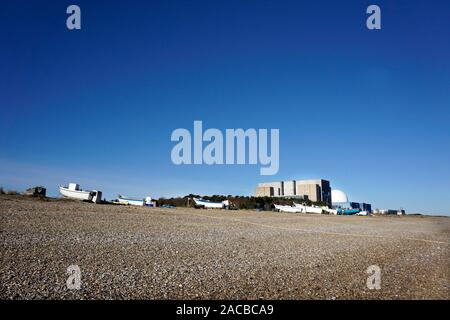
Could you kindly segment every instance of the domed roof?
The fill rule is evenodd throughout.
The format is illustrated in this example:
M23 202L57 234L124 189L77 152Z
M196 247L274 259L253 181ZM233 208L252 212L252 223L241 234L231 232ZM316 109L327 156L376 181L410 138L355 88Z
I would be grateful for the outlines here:
M348 198L346 194L342 191L340 190L332 189L331 194L332 202L335 203L341 203L348 202Z

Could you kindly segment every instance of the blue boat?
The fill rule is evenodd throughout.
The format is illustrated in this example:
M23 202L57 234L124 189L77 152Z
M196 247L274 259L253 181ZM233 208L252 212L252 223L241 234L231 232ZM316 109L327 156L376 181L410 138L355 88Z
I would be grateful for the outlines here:
M356 214L360 212L360 209L345 209L340 208L336 209L338 210L338 215L352 215Z

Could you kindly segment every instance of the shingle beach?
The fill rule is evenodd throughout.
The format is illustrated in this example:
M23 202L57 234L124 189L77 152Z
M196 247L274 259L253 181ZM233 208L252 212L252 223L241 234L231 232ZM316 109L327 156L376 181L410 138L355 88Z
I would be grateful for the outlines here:
M449 299L449 264L450 218L421 216L385 217L378 216L366 217L293 214L272 212L213 210L201 210L182 208L168 209L95 204L61 200L43 200L19 196L0 195L0 241L1 249L0 298L5 299ZM67 289L67 267L75 264L81 269L81 290ZM381 290L370 290L367 286L367 268L373 264L381 268Z

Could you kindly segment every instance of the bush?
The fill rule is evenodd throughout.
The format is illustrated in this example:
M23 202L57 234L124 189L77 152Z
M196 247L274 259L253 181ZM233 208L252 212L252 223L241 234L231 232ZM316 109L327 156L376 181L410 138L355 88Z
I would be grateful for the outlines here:
M21 194L17 191L15 190L6 190L2 187L0 187L0 194L7 195L19 195Z
M320 206L325 204L321 202L316 202L306 199L285 198L283 197L271 197L237 196L225 196L221 195L203 196L190 194L183 197L169 198L171 199L163 198L157 199L158 206L164 205L166 204L178 207L187 207L189 202L190 207L194 207L194 202L187 200L194 198L201 198L214 202L220 202L228 199L231 203L231 207L237 209L260 209L269 211L274 208L274 203L282 205L292 205L294 201L298 203L304 203L308 205L314 204Z

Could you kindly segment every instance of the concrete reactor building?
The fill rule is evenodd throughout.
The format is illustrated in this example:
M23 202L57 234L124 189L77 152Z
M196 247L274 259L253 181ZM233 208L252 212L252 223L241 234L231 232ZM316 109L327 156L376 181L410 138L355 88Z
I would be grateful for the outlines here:
M322 201L331 206L332 200L330 182L323 179L316 179L314 180L294 180L275 182L260 183L256 188L255 195L258 197L296 197L306 199L317 202L318 201Z

